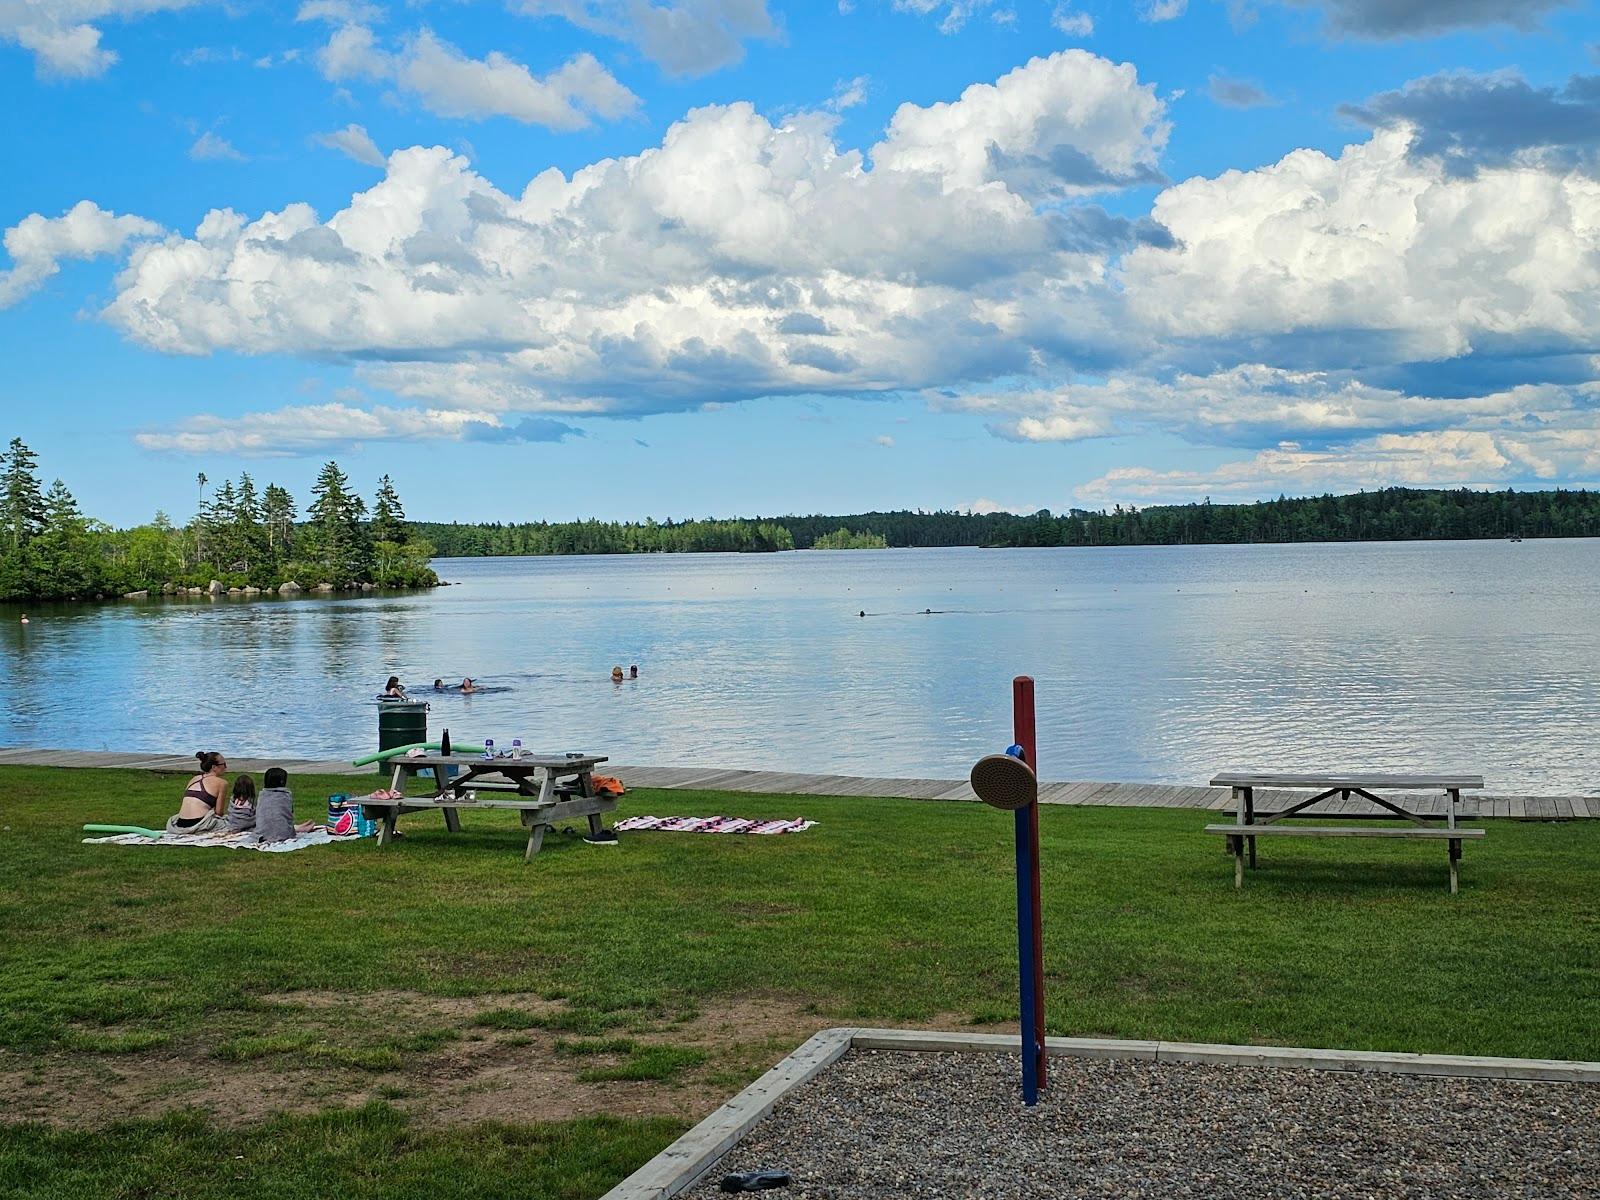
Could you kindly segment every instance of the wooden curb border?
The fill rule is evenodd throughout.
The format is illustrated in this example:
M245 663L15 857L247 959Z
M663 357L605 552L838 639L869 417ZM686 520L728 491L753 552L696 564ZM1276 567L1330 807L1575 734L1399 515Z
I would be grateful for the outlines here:
M601 1200L672 1200L693 1186L786 1095L805 1084L853 1049L935 1053L952 1052L1010 1054L1019 1050L1016 1036L849 1027L821 1030L765 1074L604 1195ZM1542 1082L1600 1084L1600 1062L1378 1052L1130 1040L1047 1037L1046 1049L1050 1057L1133 1060L1319 1070L1355 1073L1382 1073L1485 1078Z

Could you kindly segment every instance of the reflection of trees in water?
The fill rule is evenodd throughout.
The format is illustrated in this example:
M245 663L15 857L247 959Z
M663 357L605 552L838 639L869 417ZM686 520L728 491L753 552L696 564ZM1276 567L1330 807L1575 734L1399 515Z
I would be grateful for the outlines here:
M307 622L317 636L327 674L337 676L370 675L383 670L371 646L373 638L370 615L359 603L351 601L316 604L315 621Z

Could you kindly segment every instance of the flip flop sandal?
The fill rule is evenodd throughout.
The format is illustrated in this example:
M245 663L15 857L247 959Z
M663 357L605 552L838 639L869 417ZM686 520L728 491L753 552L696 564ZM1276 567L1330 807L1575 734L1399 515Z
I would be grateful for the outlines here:
M720 1183L719 1190L725 1193L751 1192L786 1187L792 1182L788 1172L781 1170L769 1170L724 1176Z

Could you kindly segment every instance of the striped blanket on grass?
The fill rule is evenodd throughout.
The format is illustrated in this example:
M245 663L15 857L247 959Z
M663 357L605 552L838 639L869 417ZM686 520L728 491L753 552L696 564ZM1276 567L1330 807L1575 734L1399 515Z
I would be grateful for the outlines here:
M812 827L817 822L807 819L781 820L754 820L722 816L698 817L683 816L662 818L651 816L636 816L617 822L614 827L616 831L655 831L771 835L801 832Z
M82 839L84 844L107 844L128 846L194 847L260 851L274 853L286 853L332 842L356 840L348 837L333 837L326 828L319 828L284 841L274 842L261 842L253 831L226 834L186 835L165 834L154 839L135 834L120 834Z

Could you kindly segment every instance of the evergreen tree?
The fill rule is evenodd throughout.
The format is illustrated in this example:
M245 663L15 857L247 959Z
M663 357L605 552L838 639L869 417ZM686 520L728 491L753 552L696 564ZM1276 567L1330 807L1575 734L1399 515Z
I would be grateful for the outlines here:
M61 480L56 479L43 499L44 509L43 528L27 548L34 583L42 595L75 597L96 590L98 571L94 547L90 543L90 529L76 502Z
M369 552L364 528L365 505L361 498L348 490L348 477L330 460L322 469L312 490L313 500L307 514L316 565L324 571L328 582L339 583L363 579L368 572Z
M253 478L247 471L241 474L235 494L232 525L232 538L235 554L242 570L249 571L261 565L266 556L266 534L263 524L262 503L258 495Z
M234 569L239 556L236 540L237 512L237 494L232 482L226 479L215 489L211 503L203 518L203 524L206 531L207 560L216 573Z
M262 508L262 521L265 529L267 556L274 564L288 559L292 553L297 512L292 496L283 488L275 484L269 484L264 493Z
M373 542L405 543L407 535L403 508L389 476L385 474L381 477L375 499L370 532Z
M36 465L36 456L20 439L13 437L6 452L0 459L5 464L0 472L0 516L4 523L4 536L11 553L18 553L45 528L46 506L40 488Z

